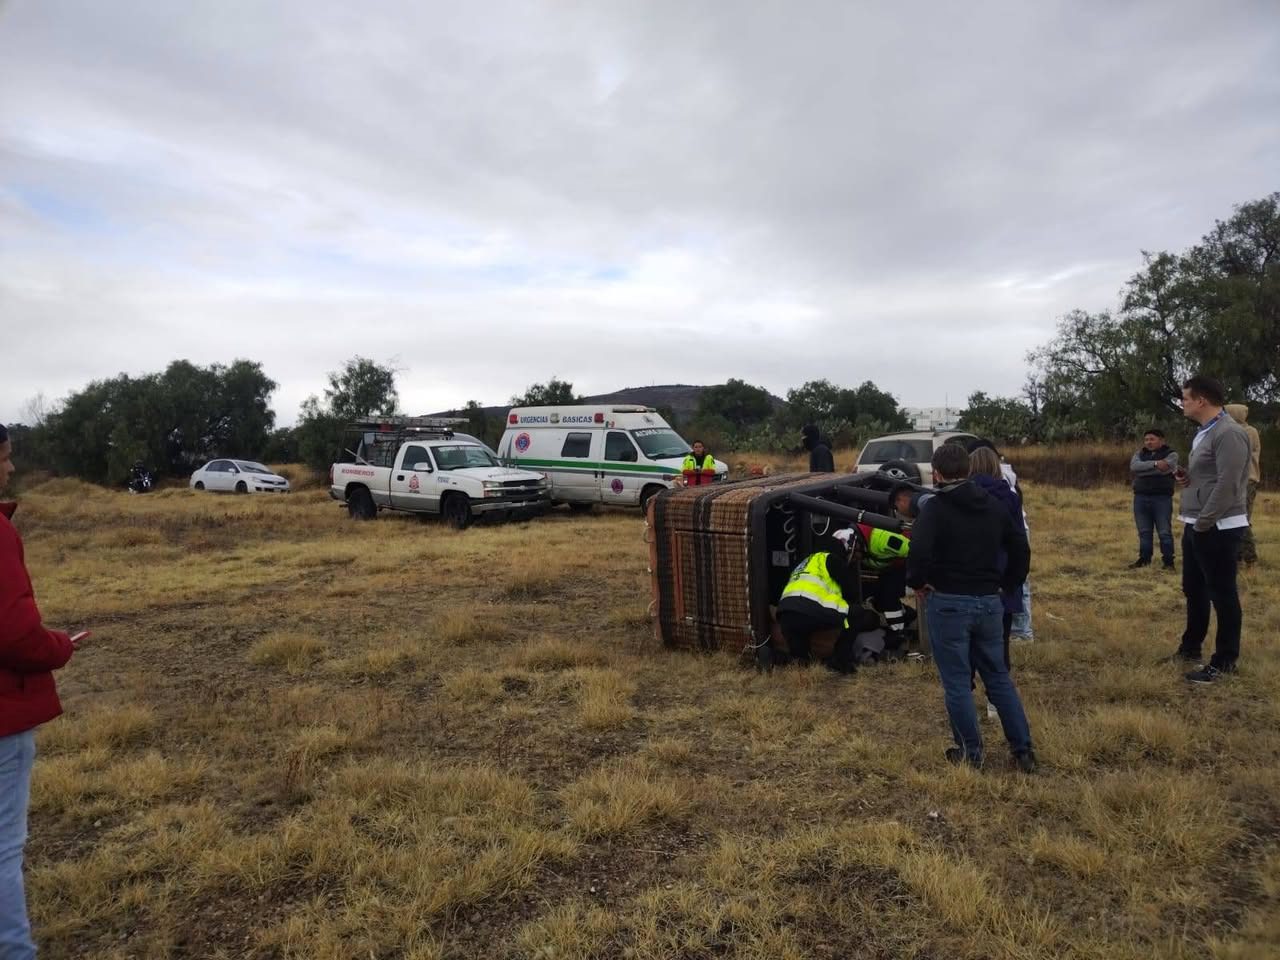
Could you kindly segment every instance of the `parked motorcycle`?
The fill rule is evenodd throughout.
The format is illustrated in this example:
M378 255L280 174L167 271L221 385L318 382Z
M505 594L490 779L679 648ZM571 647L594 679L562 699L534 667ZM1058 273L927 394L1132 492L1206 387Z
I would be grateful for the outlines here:
M152 474L140 461L131 469L127 484L128 489L131 494L140 494L150 492L154 485L154 478Z

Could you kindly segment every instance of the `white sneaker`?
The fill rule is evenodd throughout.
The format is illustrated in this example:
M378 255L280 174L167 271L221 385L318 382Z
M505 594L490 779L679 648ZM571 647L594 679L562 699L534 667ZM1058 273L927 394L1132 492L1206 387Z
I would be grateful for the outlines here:
M986 714L988 720L999 720L999 714L994 704L989 701L988 700Z

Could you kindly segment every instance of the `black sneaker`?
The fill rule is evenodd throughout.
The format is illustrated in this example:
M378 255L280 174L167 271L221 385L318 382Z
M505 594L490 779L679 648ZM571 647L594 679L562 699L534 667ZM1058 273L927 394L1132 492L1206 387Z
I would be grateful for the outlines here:
M1027 751L1015 754L1014 759L1015 764L1020 771L1026 774L1035 774L1038 770L1038 763L1033 750L1029 749Z
M1178 650L1174 654L1161 658L1156 661L1157 665L1172 664L1194 664L1198 666L1202 663L1202 656L1199 654L1193 654Z
M944 756L947 761L954 765L962 765L966 764L976 768L981 766L981 761L969 758L963 749L959 747L949 747L944 752Z
M1162 563L1162 570L1173 572L1177 569L1173 560L1167 560Z
M1201 669L1189 672L1185 676L1186 680L1194 684L1206 685L1214 683L1226 675L1235 672L1235 668L1231 667L1224 670L1211 664L1206 664Z
M1150 566L1151 561L1142 559L1141 558L1126 566L1129 569L1136 569Z

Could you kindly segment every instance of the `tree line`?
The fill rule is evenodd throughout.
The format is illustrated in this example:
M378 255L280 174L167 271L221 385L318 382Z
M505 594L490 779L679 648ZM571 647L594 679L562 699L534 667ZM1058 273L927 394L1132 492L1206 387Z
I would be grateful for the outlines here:
M1126 282L1115 309L1094 313L1075 309L1061 318L1054 338L1027 356L1030 374L1020 396L970 395L960 426L1004 443L1130 439L1152 424L1180 429L1180 383L1193 372L1204 371L1222 379L1233 399L1252 404L1254 422L1264 429L1280 409L1280 196L1280 192L1240 205L1187 252L1142 252L1142 268ZM296 426L279 429L269 400L277 385L257 362L244 359L203 367L178 359L160 373L95 381L47 411L41 398L31 404L28 422L10 428L25 465L100 483L122 483L134 461L141 460L163 475L183 476L211 457L232 456L326 468L340 451L344 426L354 419L400 413L396 368L358 355L328 376L324 391L305 400ZM836 447L858 446L872 436L911 428L895 397L870 381L849 387L821 379L788 390L785 400L739 378L702 389L695 411L682 423L670 409L661 412L689 439L703 439L713 451L753 450L775 452L798 449L800 426L815 422ZM571 382L553 377L509 398L512 406L568 405L580 400ZM452 413L467 419L466 431L496 447L506 424L474 399Z
M970 396L960 424L1005 442L1055 442L1130 439L1152 424L1182 432L1184 424L1180 409L1181 383L1192 374L1201 371L1222 380L1232 401L1249 404L1255 426L1274 425L1280 410L1280 191L1263 198L1236 206L1228 219L1217 221L1201 241L1182 253L1142 251L1142 266L1124 285L1114 309L1097 312L1074 309L1061 318L1054 338L1028 355L1029 375L1020 396L993 397L979 391Z
M396 368L358 355L328 375L326 389L303 402L296 425L277 429L269 400L277 385L257 362L246 360L201 367L184 360L173 361L163 372L136 377L124 374L89 384L48 411L41 398L29 404L31 422L10 428L24 466L104 484L120 484L139 460L161 475L184 476L210 458L231 456L275 463L300 463L324 471L340 453L346 426L356 419L401 414ZM683 423L672 410L661 411L672 425L719 451L798 449L800 426L813 421L838 445L855 444L869 436L910 426L895 398L869 381L850 389L818 379L790 391L782 402L762 387L732 379L701 391L696 411ZM510 397L510 406L568 405L582 401L569 381L553 377ZM506 426L505 416L491 416L477 400L450 412L468 422L461 429L496 447Z

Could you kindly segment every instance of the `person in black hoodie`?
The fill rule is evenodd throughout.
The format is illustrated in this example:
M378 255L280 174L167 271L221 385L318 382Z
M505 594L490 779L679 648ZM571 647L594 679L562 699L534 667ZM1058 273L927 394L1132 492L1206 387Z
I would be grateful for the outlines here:
M802 445L809 453L809 472L835 472L834 460L829 440L822 438L818 427L814 424L807 424L802 429Z
M1171 529L1174 474L1179 464L1178 455L1166 444L1164 432L1152 426L1144 435L1143 446L1131 459L1130 468L1133 478L1133 509L1139 537L1139 557L1129 568L1134 569L1149 566L1153 555L1153 529L1159 536L1164 570L1174 570L1174 542Z
M956 746L946 751L946 758L953 763L982 764L984 749L971 688L971 672L974 668L984 683L988 700L995 706L1018 768L1029 773L1037 769L1027 717L1004 659L1001 592L1014 593L1027 575L1031 555L1024 532L1017 527L1006 507L967 479L971 468L968 454L960 444L944 444L933 453L932 464L936 494L923 504L913 528L912 545L907 561L907 581L924 611L934 660L939 672Z

